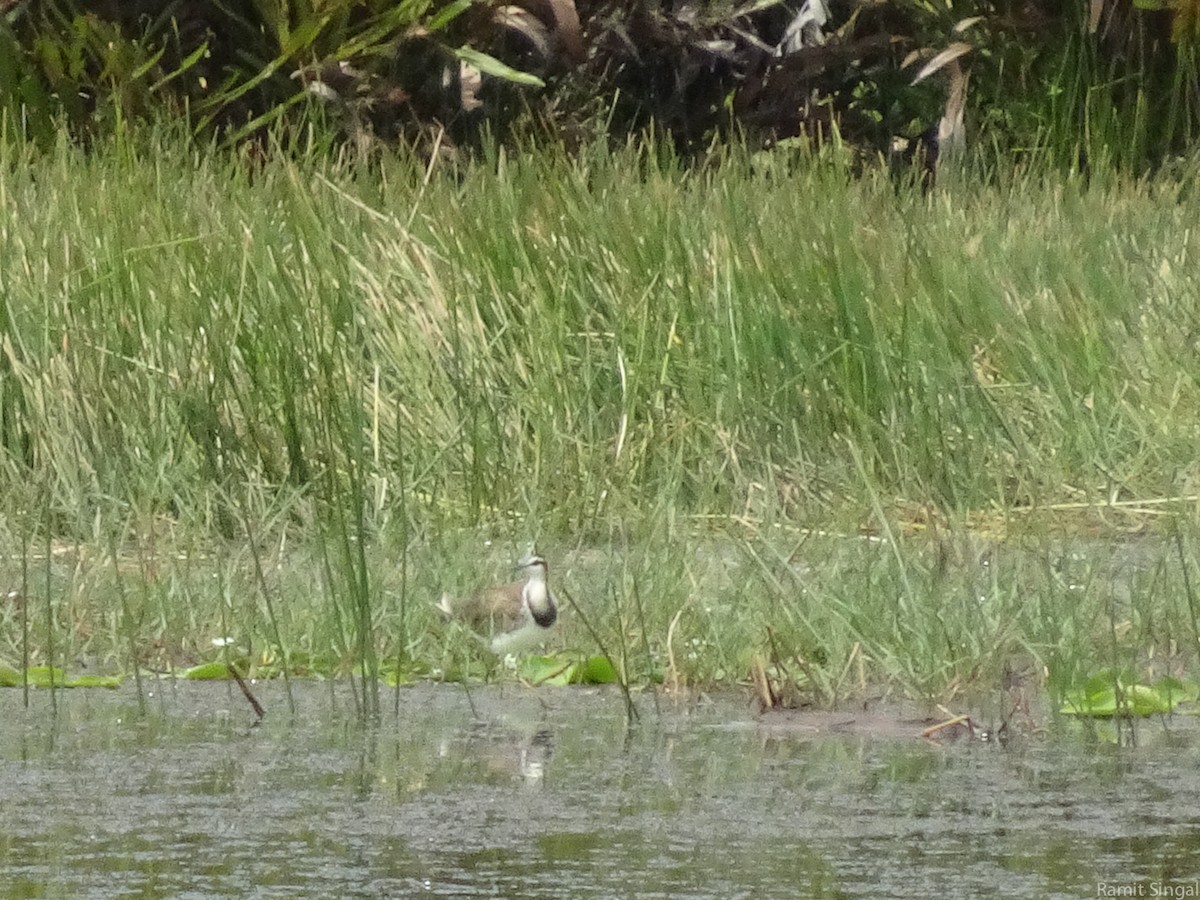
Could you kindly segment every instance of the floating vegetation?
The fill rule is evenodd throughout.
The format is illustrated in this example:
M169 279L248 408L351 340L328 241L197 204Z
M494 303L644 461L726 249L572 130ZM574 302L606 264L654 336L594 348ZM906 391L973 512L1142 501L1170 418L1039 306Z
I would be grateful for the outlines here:
M1150 684L1140 683L1132 672L1105 670L1094 675L1081 687L1066 693L1059 711L1068 715L1093 718L1138 717L1168 714L1177 711L1181 705L1193 703L1200 698L1200 683L1166 676Z
M27 685L36 688L117 688L124 680L121 676L105 675L67 675L65 671L58 667L39 665L22 670L0 663L0 687L21 688Z

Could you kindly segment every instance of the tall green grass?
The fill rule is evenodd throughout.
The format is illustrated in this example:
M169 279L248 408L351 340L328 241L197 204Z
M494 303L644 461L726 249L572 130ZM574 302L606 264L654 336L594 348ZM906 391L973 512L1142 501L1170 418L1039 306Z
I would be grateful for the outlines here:
M318 154L253 163L160 135L84 153L65 145L43 155L0 147L0 202L9 213L0 243L0 425L4 569L30 600L9 606L2 655L20 659L20 635L29 632L35 657L168 669L212 654L211 639L229 636L250 660L361 676L363 708L375 709L380 672L444 669L450 636L428 609L442 588L468 589L536 540L632 677L695 684L744 680L756 658L829 701L880 683L930 697L998 680L1011 665L1071 672L1112 656L1113 584L1122 584L1134 659L1195 660L1182 563L1194 556L1198 418L1195 193L1190 182L1064 181L1021 169L970 176L928 197L828 162L731 156L711 171L682 171L653 147L494 158L446 172L402 156L335 164ZM1166 541L1127 572L1066 589L1053 571L1077 540L1161 522L1186 551ZM972 554L945 562L969 524L1006 562L988 569ZM563 643L589 651L568 616ZM1109 544L1092 542L1084 550L1100 566Z

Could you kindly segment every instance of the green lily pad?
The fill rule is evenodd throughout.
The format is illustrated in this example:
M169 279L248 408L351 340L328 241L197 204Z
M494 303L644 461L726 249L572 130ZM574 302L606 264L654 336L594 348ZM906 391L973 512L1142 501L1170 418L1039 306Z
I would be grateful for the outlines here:
M1154 685L1159 694L1168 699L1175 705L1182 703L1192 703L1200 699L1200 683L1187 679L1178 679L1171 677L1165 677Z
M529 683L537 685L564 686L574 684L604 684L615 683L618 679L617 672L606 656L598 655L582 659L564 659L558 656L531 656L522 659L518 667L518 675Z
M1105 718L1116 716L1145 716L1171 713L1182 703L1195 701L1200 694L1200 687L1193 682L1166 677L1151 685L1138 683L1127 673L1114 673L1111 669L1089 678L1082 688L1067 692L1060 710L1064 714L1086 717Z
M588 684L608 684L617 683L619 679L615 668L608 657L601 655L597 655L588 658L581 663L576 669L573 683Z
M87 688L91 687L114 688L119 686L122 680L120 676L102 676L98 675L68 676L60 667L38 666L29 667L24 676L20 670L5 664L0 664L0 687L22 687L27 681L30 686L40 688Z
M97 688L114 689L120 686L123 680L121 676L83 675L69 678L63 686L71 688Z
M554 685L564 685L570 683L568 674L574 668L574 663L552 656L530 656L522 659L518 666L518 675L523 679L535 685L547 684Z
M31 666L27 671L27 675L29 684L36 687L66 686L67 678L64 671L60 667L42 666Z
M231 677L226 663L222 661L218 661L200 664L180 671L178 677L185 680L225 680Z

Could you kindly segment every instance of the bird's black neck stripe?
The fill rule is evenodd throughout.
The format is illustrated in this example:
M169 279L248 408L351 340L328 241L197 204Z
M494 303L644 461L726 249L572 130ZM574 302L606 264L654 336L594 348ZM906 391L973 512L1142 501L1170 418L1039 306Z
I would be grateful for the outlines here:
M545 628L549 628L555 623L557 616L557 607L552 601L548 603L546 608L540 611L531 608L530 612L535 623L539 626Z

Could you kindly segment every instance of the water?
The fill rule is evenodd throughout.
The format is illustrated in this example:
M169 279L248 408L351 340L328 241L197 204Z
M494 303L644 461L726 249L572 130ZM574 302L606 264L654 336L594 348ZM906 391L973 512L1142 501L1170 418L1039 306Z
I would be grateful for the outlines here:
M891 715L758 716L738 697L687 703L641 697L642 724L628 730L620 695L608 690L491 688L466 695L460 687L430 685L402 691L400 713L361 725L345 686L299 685L294 719L277 684L256 687L268 715L259 728L242 698L221 684L162 684L142 715L132 690L62 692L56 716L44 691L25 712L19 691L0 692L0 897L595 897L680 898L911 897L1096 897L1120 889L1128 896L1196 896L1200 888L1200 775L1194 719L1141 723L1137 747L1118 747L1080 735L1016 736L1005 746L966 740L938 746L921 739L920 726Z

